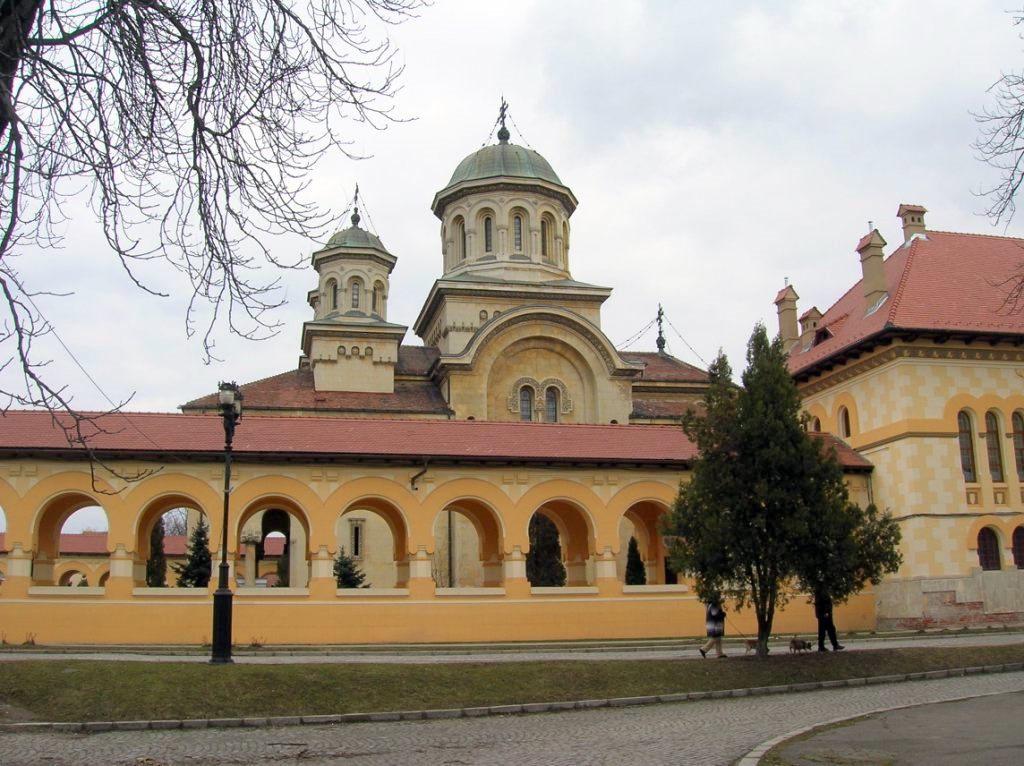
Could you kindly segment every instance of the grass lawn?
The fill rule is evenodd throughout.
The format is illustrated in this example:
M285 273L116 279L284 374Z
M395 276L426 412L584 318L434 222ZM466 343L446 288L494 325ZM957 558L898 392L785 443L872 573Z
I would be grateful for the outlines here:
M645 695L773 685L884 675L1024 661L1024 643L1005 646L860 650L825 654L776 654L765 660L735 655L726 660L569 661L415 665L374 664L212 665L198 663L61 660L3 661L0 666L0 721L86 721L300 715L443 708Z

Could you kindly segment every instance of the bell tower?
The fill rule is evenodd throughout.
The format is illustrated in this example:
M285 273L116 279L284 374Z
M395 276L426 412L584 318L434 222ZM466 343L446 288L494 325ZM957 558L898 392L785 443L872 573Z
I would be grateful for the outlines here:
M314 319L303 325L302 344L305 360L313 370L315 389L325 391L354 391L391 393L394 389L394 372L399 346L408 328L387 322L387 304L390 275L398 261L376 235L360 227L358 187L356 187L350 226L335 233L323 247L312 254L312 264L319 277L319 287L308 294L308 302L314 312Z

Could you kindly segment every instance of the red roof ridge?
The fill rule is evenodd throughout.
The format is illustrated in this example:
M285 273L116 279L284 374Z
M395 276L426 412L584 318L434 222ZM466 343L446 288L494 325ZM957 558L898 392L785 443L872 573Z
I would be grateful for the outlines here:
M1024 237L1016 237L1003 234L989 234L973 232L964 232L940 230L932 230L930 229L925 231L925 237L934 234L967 237L990 239L1000 239L1020 242L1024 244Z
M889 306L887 324L894 324L897 312L902 300L904 291L914 262L919 239L915 238L910 241L910 247L904 263L902 271L897 280L889 302Z

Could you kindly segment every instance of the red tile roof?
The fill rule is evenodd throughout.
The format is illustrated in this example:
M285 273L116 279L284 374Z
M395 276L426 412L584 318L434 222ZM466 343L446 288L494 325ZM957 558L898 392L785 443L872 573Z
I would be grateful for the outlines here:
M897 249L883 262L889 298L867 317L862 282L858 280L822 317L818 329L828 329L832 336L806 350L795 349L790 353L789 368L795 375L883 333L899 330L943 332L961 334L1024 334L1024 316L1008 312L1004 306L1005 288L999 286L1024 263L1024 240L1005 237L927 231L926 238L918 237Z
M679 428L664 426L540 424L536 423L434 420L347 419L324 417L278 417L244 416L235 435L234 448L237 457L283 458L326 457L339 461L370 459L420 460L426 458L474 461L605 462L685 463L694 457L695 449ZM160 452L217 460L223 449L222 421L218 415L130 413L104 416L98 422L103 431L86 424L90 447L102 454L137 454L160 459ZM83 455L81 447L69 445L62 430L54 425L48 412L8 411L0 420L0 452L76 457Z
M370 460L490 462L585 463L638 463L685 466L697 455L696 447L677 425L581 425L482 421L346 419L323 417L289 417L245 416L235 432L234 452L237 459L264 460L312 459L345 462ZM97 421L103 430L85 427L91 448L100 455L130 455L151 460L185 459L220 460L223 453L222 419L216 415L124 413L104 416ZM84 459L85 453L79 445L70 446L63 432L45 411L9 411L0 418L0 454L27 454L58 459ZM850 469L870 469L871 464L834 438L842 465Z
M442 417L447 415L448 407L437 387L429 381L396 381L393 393L380 393L333 391L317 391L314 387L313 372L308 369L297 369L257 381L241 384L245 408L249 410L278 411L299 410L354 413L427 414ZM218 407L218 395L213 393L181 405L184 412ZM413 362L424 361L418 357Z
M640 381L707 383L708 379L707 372L669 355L655 352L620 352L621 358L627 362L643 364L644 368Z

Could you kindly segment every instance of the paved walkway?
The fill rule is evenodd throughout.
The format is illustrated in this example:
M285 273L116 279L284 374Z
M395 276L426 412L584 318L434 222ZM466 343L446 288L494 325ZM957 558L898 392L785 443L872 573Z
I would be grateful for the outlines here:
M789 730L846 716L858 716L881 708L930 703L973 695L1024 692L1024 671L796 694L707 700L687 703L533 715L404 722L270 728L118 732L91 734L45 733L0 735L0 762L5 766L212 766L293 762L314 766L343 763L347 766L446 766L470 764L599 765L692 764L731 765L761 743ZM958 734L974 726L975 720L961 720L935 743L943 749L950 733ZM989 763L984 760L966 759L958 763Z
M787 741L775 753L791 766L820 766L831 763L856 764L927 764L931 766L963 766L967 764L984 764L988 766L1020 766L1024 761L1024 692L977 697L955 702L938 703L895 710L815 732L809 737Z
M700 659L696 647L704 642L696 640L690 643L668 642L660 645L656 642L619 649L612 643L548 648L541 646L531 649L489 649L483 645L470 648L453 646L428 648L406 647L385 651L377 649L347 650L342 647L324 647L320 649L268 650L236 650L232 660L239 664L314 664L331 663L380 664L511 663L529 661L587 661L673 659ZM921 634L842 639L848 650L914 647L918 646L949 647L1000 645L1024 641L1024 632L988 631L940 632ZM63 650L56 651L34 650L28 651L0 650L0 661L34 659L66 660L71 659L155 662L208 662L210 654L153 651L133 652L129 649L106 651L92 649L79 651ZM744 655L743 645L727 639L725 649L728 654ZM770 643L772 653L788 652L788 638Z
M995 737L1016 764L1024 761L1019 737L1020 705L1024 695L1024 671L820 690L807 693L706 699L682 703L552 713L316 726L120 731L87 734L56 731L0 734L0 766L185 766L218 766L296 761L311 766L342 763L354 766L393 764L451 765L456 764L709 764L725 766L734 763L767 742L785 734L835 720L903 706L929 705L915 710L923 717L922 729L937 732L940 751L948 751L949 732L955 732L958 745L971 747L961 735L977 728L976 716L986 716L986 703L1001 711L1017 704L1014 726L995 726ZM913 645L969 645L1020 642L1021 634L991 633L863 642L847 641L849 649L899 645L906 639ZM834 744L831 731L811 737L829 749L828 763L865 740ZM980 695L1009 695L947 707L928 704ZM556 653L560 659L608 659L609 653ZM916 714L903 710L854 727L874 725L885 729L889 717ZM496 661L538 659L540 654L494 655ZM311 657L239 658L248 661L309 661ZM960 759L956 763L999 763L986 757ZM492 661L476 653L458 661ZM422 661L457 661L453 656L418 659ZM639 658L645 654L631 651L624 656ZM367 656L365 661L382 661L382 656ZM334 656L324 661L352 661ZM895 763L917 763L921 760L899 760Z

